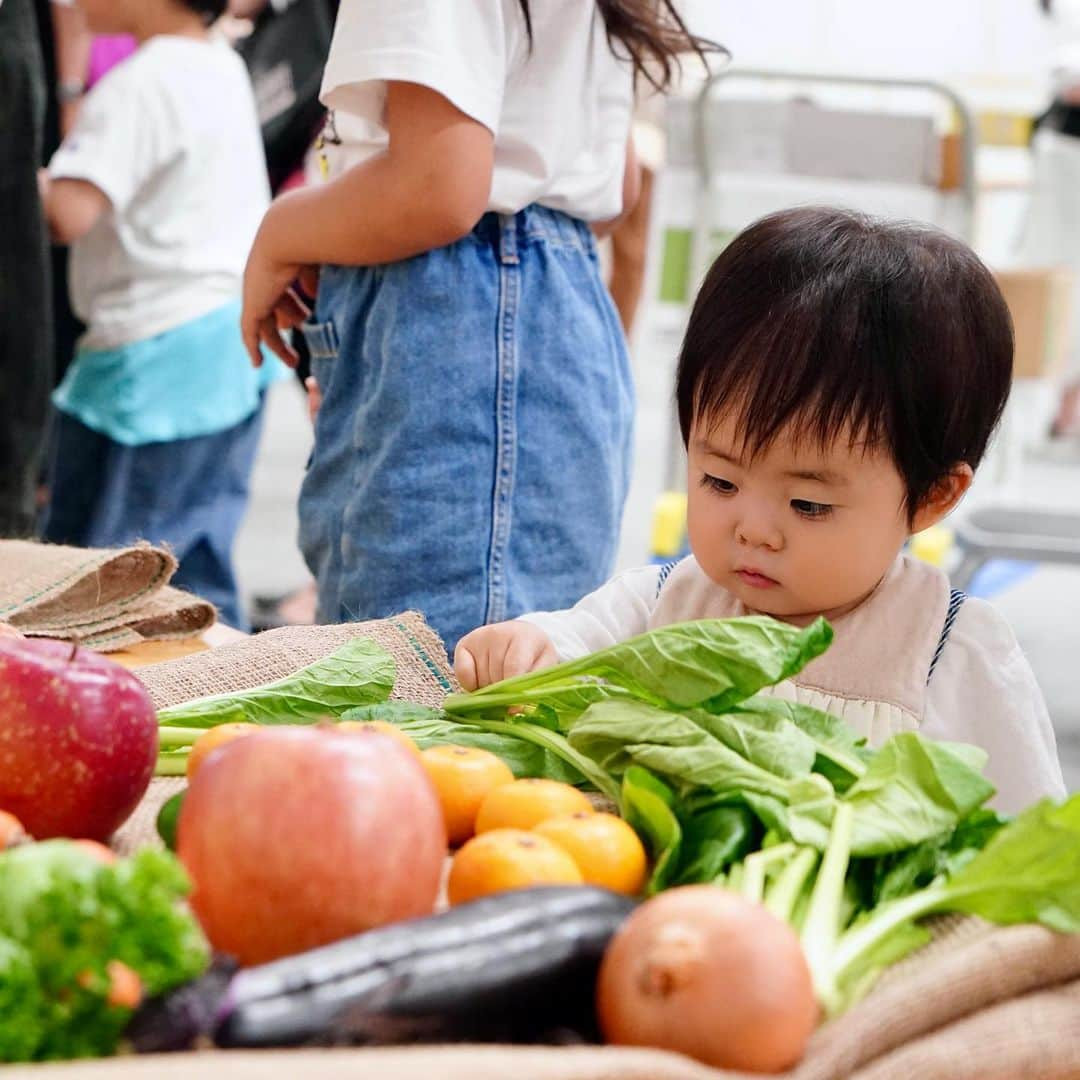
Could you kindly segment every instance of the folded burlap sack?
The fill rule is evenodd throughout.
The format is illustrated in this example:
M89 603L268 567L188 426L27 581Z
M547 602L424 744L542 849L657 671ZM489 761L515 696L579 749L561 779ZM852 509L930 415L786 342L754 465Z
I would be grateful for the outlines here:
M27 635L74 641L97 651L111 652L152 640L170 640L197 636L214 624L216 614L212 604L167 585L178 565L169 551L142 543L123 549L93 550L24 541L0 540L0 619Z
M1071 1080L1080 1077L1080 936L1064 937L1035 926L995 928L972 918L939 919L933 942L889 971L863 1002L817 1031L800 1066L785 1076L787 1080ZM457 1045L320 1051L219 1052L7 1070L11 1077L87 1080L178 1080L192 1076L217 1080L285 1080L308 1075L327 1080L363 1077L397 1080L749 1080L741 1074L714 1070L680 1056L659 1051L605 1047L520 1047ZM354 636L371 636L395 656L399 669L393 697L436 706L454 683L442 644L417 614L350 626L281 629L207 653L145 668L139 672L159 706L217 692L254 686L289 674ZM152 822L162 799L183 786L182 780L156 780L142 807L116 840L123 851L156 841Z

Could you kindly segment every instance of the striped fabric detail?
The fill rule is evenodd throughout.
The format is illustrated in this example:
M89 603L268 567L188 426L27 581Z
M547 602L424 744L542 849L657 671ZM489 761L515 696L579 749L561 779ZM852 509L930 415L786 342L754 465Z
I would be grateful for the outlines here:
M960 590L952 589L941 635L931 662L927 678L928 685L932 678L948 639L960 609L967 598L966 594Z
M673 560L662 565L659 570L656 589L656 596L658 597L667 579L670 575L672 571L678 564L680 560Z

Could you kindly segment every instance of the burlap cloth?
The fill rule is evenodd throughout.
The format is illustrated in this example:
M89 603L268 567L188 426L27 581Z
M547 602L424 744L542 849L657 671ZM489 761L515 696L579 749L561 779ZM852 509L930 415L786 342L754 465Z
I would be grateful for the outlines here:
M787 1080L1060 1080L1080 1077L1080 937L1061 937L1038 927L992 928L972 918L941 920L935 941L891 970L863 1002L816 1033L801 1064ZM457 1045L374 1049L203 1053L4 1070L12 1078L62 1077L66 1080L185 1080L190 1077L250 1080L369 1078L373 1080L746 1080L739 1074L714 1070L666 1052L608 1047L514 1047ZM280 629L218 650L146 668L139 671L159 706L231 688L254 686L290 673L355 635L372 636L398 660L398 678L393 697L437 705L453 681L441 642L418 615L410 613L390 620L348 626ZM162 799L182 786L181 780L156 781L142 806L116 840L124 851L154 841L153 820Z
M120 549L85 549L26 541L0 540L0 622L7 622L29 636L78 641L82 646L106 653L128 648L146 641L181 639L200 635L214 623L216 614L212 604L167 585L178 565L170 551L143 543Z

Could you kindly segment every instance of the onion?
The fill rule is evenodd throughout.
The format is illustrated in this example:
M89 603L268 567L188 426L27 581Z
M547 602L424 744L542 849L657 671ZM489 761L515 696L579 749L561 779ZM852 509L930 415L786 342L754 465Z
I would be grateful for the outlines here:
M644 903L620 929L605 953L598 979L597 1004L600 1023L607 1042L679 1051L711 1066L755 1072L779 1072L799 1061L819 1017L810 972L795 932L759 905L711 884L672 889Z

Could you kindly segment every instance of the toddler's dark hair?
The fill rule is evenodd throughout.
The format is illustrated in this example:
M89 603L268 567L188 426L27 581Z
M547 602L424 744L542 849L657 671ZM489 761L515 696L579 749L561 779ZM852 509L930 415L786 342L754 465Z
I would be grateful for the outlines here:
M684 444L696 418L707 424L734 411L743 435L742 453L757 454L791 422L824 446L849 431L853 439L888 448L903 479L909 517L951 468L963 462L977 468L1007 400L1012 377L1013 335L1010 314L992 274L967 246L937 229L828 208L805 207L768 215L737 236L715 261L694 304L679 361L676 395Z
M205 23L209 25L226 12L228 0L181 0L184 6L197 13L201 14Z

